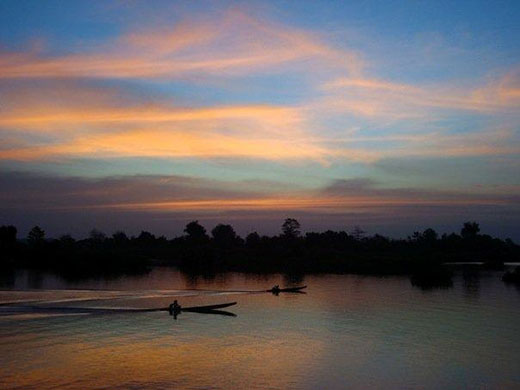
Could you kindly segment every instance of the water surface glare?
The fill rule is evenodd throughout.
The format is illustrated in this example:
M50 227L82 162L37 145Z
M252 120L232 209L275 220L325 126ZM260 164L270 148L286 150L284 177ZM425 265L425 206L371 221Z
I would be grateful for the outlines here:
M520 389L520 289L503 284L500 272L456 273L453 288L426 291L413 287L407 277L380 278L348 275L306 276L295 283L308 285L307 294L273 294L259 292L276 284L284 285L289 281L281 275L264 276L237 274L226 274L211 278L191 278L169 268L156 268L147 275L69 282L54 275L19 272L0 282L0 389L12 389L307 389ZM237 317L181 312L176 321L164 311L141 311L166 307L174 298L184 306L203 305L234 301L239 304L226 309Z

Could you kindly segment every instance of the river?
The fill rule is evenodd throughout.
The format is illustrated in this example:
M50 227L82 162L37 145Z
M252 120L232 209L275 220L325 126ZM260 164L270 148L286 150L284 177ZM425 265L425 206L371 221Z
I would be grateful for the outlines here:
M253 275L229 273L212 277L191 277L171 268L158 267L144 275L69 281L54 275L21 271L0 279L0 389L82 389L461 389L520 389L520 289L505 284L499 279L503 272L456 269L452 288L425 290L414 287L406 277L376 277L349 275L315 275L293 278L276 275ZM167 312L138 310L165 307L175 299L183 306L202 305L235 301L237 305L225 309L230 316L182 312L175 320ZM274 285L306 284L306 294L260 292Z

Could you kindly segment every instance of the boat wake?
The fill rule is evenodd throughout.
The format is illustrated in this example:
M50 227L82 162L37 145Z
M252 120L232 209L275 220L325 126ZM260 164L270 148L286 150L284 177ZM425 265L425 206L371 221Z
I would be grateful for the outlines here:
M22 314L32 314L36 313L43 314L53 314L57 315L64 314L62 315L71 314L100 314L123 313L155 312L160 311L167 311L163 308L108 308L100 307L102 308L94 307L57 307L35 306L5 306L0 308L0 316L4 316Z
M199 290L191 289L189 290L142 290L138 291L118 290L30 290L20 291L14 290L0 291L0 319L22 319L77 315L102 315L120 313L145 313L167 311L166 305L170 303L173 298L234 295L256 293L251 291L237 291ZM146 306L144 307L131 307L133 306Z

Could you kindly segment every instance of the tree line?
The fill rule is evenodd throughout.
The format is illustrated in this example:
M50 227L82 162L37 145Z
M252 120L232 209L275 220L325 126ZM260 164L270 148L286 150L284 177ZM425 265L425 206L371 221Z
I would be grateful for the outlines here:
M230 224L218 224L209 232L197 220L187 223L182 236L169 239L143 230L139 235L129 237L124 231L118 231L109 236L99 230L93 229L87 238L78 240L67 234L57 239L47 239L44 230L38 226L33 227L25 239L18 239L15 226L0 226L0 268L35 268L62 272L79 276L84 275L112 273L143 272L152 264L172 265L180 267L187 272L206 273L229 271L310 273L319 272L380 274L426 274L444 262L463 261L483 261L490 266L498 267L505 261L518 261L520 257L520 247L509 239L504 240L480 233L480 225L475 222L465 222L458 233L440 235L433 229L429 228L421 232L415 232L404 239L393 239L378 234L368 235L358 227L350 232L342 231L308 232L302 235L300 222L293 218L286 218L281 227L280 234L273 236L260 235L256 232L249 233L245 238L240 237Z

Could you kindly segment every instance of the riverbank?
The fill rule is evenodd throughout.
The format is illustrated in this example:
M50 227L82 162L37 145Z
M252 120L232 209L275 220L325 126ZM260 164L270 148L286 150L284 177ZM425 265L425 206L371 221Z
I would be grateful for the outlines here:
M245 240L238 236L230 225L218 225L212 230L210 238L203 226L194 221L186 226L185 235L169 240L143 231L138 237L128 237L124 232L118 232L109 237L98 231L93 231L88 239L76 240L69 236L64 236L59 239L45 239L43 230L35 226L27 240L17 240L15 227L1 227L0 269L31 268L58 272L77 278L99 275L113 275L145 272L151 266L159 264L178 267L186 272L194 274L209 274L223 272L273 273L300 274L323 273L382 275L421 275L420 279L442 274L443 262L482 262L489 268L502 269L504 261L520 261L520 247L509 239L503 240L479 233L479 225L473 222L464 224L460 234L444 234L440 236L432 229L414 233L406 239L393 239L379 235L367 236L360 230L352 233L329 231L319 233L311 232L301 235L299 226L283 230L281 235L271 237L250 233Z

